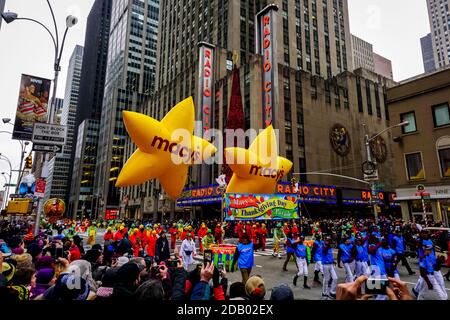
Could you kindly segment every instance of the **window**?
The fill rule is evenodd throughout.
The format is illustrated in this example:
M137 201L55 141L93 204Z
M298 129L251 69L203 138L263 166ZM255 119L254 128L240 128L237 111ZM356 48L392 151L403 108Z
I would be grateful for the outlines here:
M424 169L423 167L422 156L420 152L416 152L418 153L405 154L405 160L407 175L407 179L411 181L419 180L423 180L425 177Z
M441 173L442 178L443 177L450 177L450 136L446 136L439 138L437 142L436 141L436 146L438 154Z
M416 132L417 130L415 118L415 113L413 112L410 112L402 114L400 116L401 123L402 122L408 121L410 123L407 125L402 127L402 133L405 134Z
M437 105L432 107L433 114L434 126L437 127L448 125L450 124L449 106L446 102L446 104Z

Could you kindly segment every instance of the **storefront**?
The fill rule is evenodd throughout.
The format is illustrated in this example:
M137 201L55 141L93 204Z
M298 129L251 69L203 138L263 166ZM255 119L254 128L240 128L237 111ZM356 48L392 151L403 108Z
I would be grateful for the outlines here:
M373 215L372 198L371 190L339 188L335 186L307 184L300 184L297 191L299 211L303 217L314 218L365 217ZM190 212L192 217L204 219L221 217L221 212L222 192L218 185L212 185L201 188L196 188L186 189L176 203L177 208L184 208ZM382 191L377 191L374 197L377 205L378 214L395 216L400 217L401 213L400 204L395 201L395 193ZM277 186L277 194L293 194L295 190L289 182L280 182ZM448 207L450 210L450 202Z
M432 217L434 221L441 221L447 226L449 226L450 216L450 186L425 186L425 192L429 194L429 199L428 197L422 201L421 197L416 195L417 191L416 188L401 188L396 190L397 194L396 201L400 202L403 219L408 220L414 220L418 218L423 219L423 216Z

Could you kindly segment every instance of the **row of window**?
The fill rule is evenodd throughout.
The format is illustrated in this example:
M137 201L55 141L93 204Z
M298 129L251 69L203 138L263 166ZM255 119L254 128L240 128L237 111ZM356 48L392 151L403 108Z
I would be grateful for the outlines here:
M448 102L442 104L436 105L431 107L433 116L434 127L436 128L444 126L450 125L450 111ZM400 117L401 122L409 121L408 125L402 127L402 133L405 134L414 133L418 130L417 126L415 112L411 111L406 113L401 114Z
M422 152L414 152L416 153L404 154L407 177L408 181L425 180L425 170L423 165L423 161ZM446 178L450 177L450 147L441 147L437 146L437 152L439 160L439 165L441 177Z

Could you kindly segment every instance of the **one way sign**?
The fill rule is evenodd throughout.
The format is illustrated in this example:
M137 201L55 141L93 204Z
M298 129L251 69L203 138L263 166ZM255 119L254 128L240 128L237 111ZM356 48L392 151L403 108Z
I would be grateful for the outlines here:
M56 145L48 145L38 144L34 143L33 146L32 150L37 152L52 153L61 153L62 151L62 146Z

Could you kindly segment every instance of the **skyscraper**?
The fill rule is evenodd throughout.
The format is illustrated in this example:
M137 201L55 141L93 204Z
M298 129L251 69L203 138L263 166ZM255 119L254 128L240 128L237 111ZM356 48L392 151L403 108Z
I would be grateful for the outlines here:
M392 62L388 59L374 52L372 44L354 35L351 35L352 39L352 43L353 63L354 69L363 68L373 72L387 78L392 80L393 78Z
M159 1L153 0L130 0L126 1L113 1L112 5L106 78L100 129L99 149L97 155L95 190L95 194L99 196L99 213L109 209L118 209L120 196L119 190L114 186L120 170L124 163L124 148L127 136L122 119L122 110L139 110L143 103L154 90L155 85L156 55L158 32Z
M68 211L72 216L88 214L95 212L94 208L97 204L98 197L94 196L94 181L99 133L105 82L107 63L110 24L112 1L108 0L95 0L87 20L86 33L78 105L75 126L75 135L72 153L73 173L71 181L71 190Z
M429 34L425 36L420 39L421 43L422 56L423 60L424 68L425 73L430 73L435 71L436 70L436 66L434 58L433 46L431 34L430 32Z
M360 176L362 171L354 164L363 162L365 154L358 142L363 137L361 122L365 122L370 131L385 129L388 120L383 98L386 87L392 85L392 81L365 70L353 75L352 51L348 14L348 5L346 0L298 1L279 0L275 1L200 1L187 0L183 1L162 1L161 6L156 88L155 93L141 111L159 120L178 102L193 95L198 115L204 106L199 98L200 87L206 77L213 83L210 127L221 130L225 129L231 93L233 56L238 56L245 129L259 129L265 126L263 115L266 109L262 86L266 71L277 70L278 80L273 82L271 90L278 98L273 116L275 128L279 130L280 154L294 162L293 173L327 169L332 173ZM160 203L161 185L157 181L124 188L127 202L125 213L128 218L152 218L160 222L166 209ZM346 152L333 151L330 141L335 128L344 132L355 141L353 147L347 146ZM254 31L262 29L259 21L255 26L255 15L265 8L266 18L267 4L274 2L279 10L274 9L273 17L261 20L269 26L262 36L273 35L273 39L261 39ZM191 168L186 186L190 188L202 187L195 170ZM335 180L304 176L296 177L303 182L337 183ZM221 166L212 164L209 185L215 183L214 178L220 174ZM256 52L257 37L265 49L273 49L273 54ZM137 148L130 142L125 149L126 159ZM273 57L272 68L263 69L268 55ZM217 208L209 208L203 211L203 217L210 216ZM206 56L200 53L199 44L201 49L208 48ZM209 72L198 72L207 67ZM172 213L166 217L172 219Z
M6 0L0 0L0 14L5 11L4 10ZM2 20L4 19L0 18L0 28L1 30Z
M70 58L67 76L65 91L64 102L60 121L62 125L67 127L66 143L63 148L63 152L52 157L49 161L49 173L47 177L47 183L45 193L45 199L57 197L62 199L68 203L72 170L71 160L73 140L75 125L75 120L79 94L80 80L83 58L83 46L76 45Z
M429 16L431 32L431 37L434 57L435 65L435 70L450 64L450 37L449 33L450 29L450 0L427 0L427 4Z

